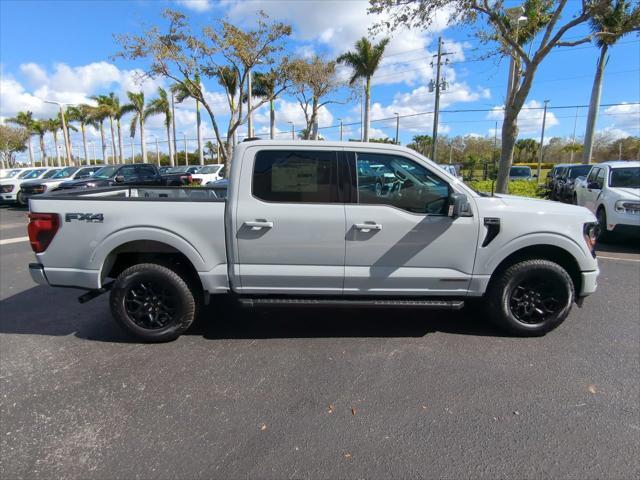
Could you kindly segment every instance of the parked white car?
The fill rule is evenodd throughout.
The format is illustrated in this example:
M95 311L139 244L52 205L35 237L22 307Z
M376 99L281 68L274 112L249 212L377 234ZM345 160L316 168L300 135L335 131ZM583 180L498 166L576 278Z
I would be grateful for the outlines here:
M0 170L0 180L4 180L10 178L12 178L19 173L24 170L26 169L24 168L7 168L9 169L4 169Z
M41 168L28 168L19 173L11 178L0 180L0 200L4 203L16 203L18 193L20 190L20 186L24 181L48 177L54 175L60 168L51 168L43 167Z
M50 176L44 176L43 178L35 180L29 180L22 183L17 194L17 204L25 207L28 201L32 196L41 194L52 191L58 187L64 182L74 180L86 179L92 176L94 172L102 168L101 166L87 166L85 167L67 167L59 170Z
M640 236L640 161L612 161L594 165L585 180L576 184L574 202L578 205L583 206L595 213L599 223L599 239L602 240L613 233L630 234L634 236Z
M207 165L198 170L198 172L192 175L192 181L198 184L205 185L209 182L216 181L222 179L221 173L224 165L222 164L217 164L213 165Z

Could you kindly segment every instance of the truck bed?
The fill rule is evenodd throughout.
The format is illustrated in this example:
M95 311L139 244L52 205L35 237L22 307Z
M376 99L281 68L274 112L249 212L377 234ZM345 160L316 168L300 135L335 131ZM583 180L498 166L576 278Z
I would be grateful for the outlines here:
M50 284L91 289L101 288L118 254L129 251L144 252L180 252L191 262L201 280L205 291L216 293L228 290L227 264L224 223L225 201L216 197L214 190L203 188L168 187L111 187L100 189L66 191L34 197L30 201L31 213L57 213L59 217L59 229L46 250L36 255L38 262L45 266L42 271Z

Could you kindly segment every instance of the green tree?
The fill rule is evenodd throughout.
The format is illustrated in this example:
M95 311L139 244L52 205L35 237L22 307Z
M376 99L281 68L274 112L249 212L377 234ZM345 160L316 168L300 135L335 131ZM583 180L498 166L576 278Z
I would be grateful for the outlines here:
M412 140L406 147L413 149L424 156L428 156L431 151L431 146L433 142L432 137L428 135L415 135Z
M217 149L215 144L211 141L207 141L205 144L205 149L206 151L210 156L212 163L219 163L219 160L217 156Z
M152 77L161 76L183 85L208 113L228 174L233 150L233 139L238 128L247 121L248 115L263 105L268 100L262 100L253 105L250 112L244 111L242 102L233 102L234 106L229 115L229 124L225 137L218 124L218 116L197 79L198 75L209 78L217 77L221 67L229 67L235 70L240 99L248 88L248 73L258 65L268 68L273 65L275 71L284 73L284 69L275 66L284 62L280 55L284 48L283 40L291 34L291 27L285 23L269 22L266 14L260 12L254 27L244 30L224 20L219 21L213 26L207 26L198 34L194 34L185 15L174 10L164 10L163 17L167 23L166 27L154 26L139 35L120 35L116 37L122 49L115 56L129 60L144 60L148 67L145 74Z
M34 133L38 136L39 140L39 144L41 152L41 165L48 166L48 161L46 153L45 143L44 139L46 134L48 131L47 122L42 120L34 120L32 127Z
M119 99L112 91L109 95L98 95L90 97L91 99L95 101L100 112L99 117L103 117L102 120L109 119L111 136L113 163L116 163L116 158L120 157L120 161L123 161L120 121L121 116L125 113L121 110ZM116 119L118 128L118 144L120 147L120 153L116 148L116 135L114 127L114 119ZM106 159L106 143L103 142L103 155ZM100 123L102 129L103 128L102 123Z
M255 72L253 75L252 85L253 95L255 97L267 99L269 101L270 123L270 139L274 139L275 135L275 101L278 90L278 82L279 78L275 71L272 70L266 73Z
M130 102L122 106L122 110L123 114L134 113L130 123L130 137L134 139L138 124L140 129L140 141L143 163L148 163L145 139L144 123L147 116L149 115L146 110L145 99L144 92L134 92L128 91L127 96Z
M62 167L61 157L58 142L58 132L62 127L62 123L59 116L54 118L48 119L44 121L46 126L47 130L52 133L57 162L57 167Z
M21 127L29 134L26 141L28 145L29 156L31 165L34 165L34 158L33 151L31 143L31 136L34 132L34 121L32 111L21 112L23 111L17 113L15 117L7 119L7 122L12 123Z
M593 83L584 142L583 157L583 163L587 164L591 163L596 122L598 114L601 94L604 70L608 59L608 51L620 38L629 33L640 29L640 4L636 3L634 8L629 0L608 0L603 7L591 17L590 22L591 29L596 39L595 42L600 51Z
M570 15L565 10L569 0L524 0L521 13L527 19L522 26L520 14L513 16L503 1L490 2L486 0L418 0L409 2L393 0L371 0L370 13L385 14L385 20L378 24L378 28L415 27L428 28L444 9L451 23L472 25L481 41L497 44L496 53L513 58L515 74L511 89L507 94L501 138L501 154L496 186L496 192L507 193L509 173L518 132L517 118L530 92L539 66L554 48L574 46L591 41L591 36L587 35L572 41L566 41L566 37L604 8L612 0L584 0L577 7L577 11ZM540 40L530 50L524 47L528 40L537 35Z
M2 156L3 163L6 162L7 166L11 167L15 165L15 153L24 151L27 148L26 145L28 138L33 132L23 127L8 127L10 126L0 124L0 152Z
M97 129L99 123L94 120L93 115L92 107L86 104L79 104L81 105L69 107L67 110L67 117L69 121L74 121L79 123L82 137L85 162L88 166L90 162L87 146L86 135L86 126L92 126Z
M374 46L366 37L363 37L355 43L355 50L346 52L337 58L337 62L346 64L354 70L349 82L352 87L360 78L365 80L364 88L365 102L364 116L363 137L363 141L369 141L370 115L371 87L371 79L378 68L386 47L389 42L389 38L384 38Z
M154 115L164 115L164 123L166 130L168 146L169 146L169 158L171 167L175 166L175 162L172 142L171 139L171 132L172 116L171 103L167 91L161 87L158 88L158 97L151 100L146 108L145 115L148 117Z

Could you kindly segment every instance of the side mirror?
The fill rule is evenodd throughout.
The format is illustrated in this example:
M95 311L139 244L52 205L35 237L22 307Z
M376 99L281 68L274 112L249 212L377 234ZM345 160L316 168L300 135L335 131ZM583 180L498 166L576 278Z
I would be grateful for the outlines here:
M449 199L448 216L454 219L458 217L468 217L472 216L472 212L470 207L469 202L465 194L455 193L450 193Z
M225 177L225 172L223 168L219 173L219 177L222 179L226 178Z
M590 189L594 189L599 190L600 188L599 184L596 182L592 182L594 181L587 183L587 188Z
M533 174L532 177L533 178L538 178L538 175L537 174Z
M122 175L117 175L115 178L115 182L118 183L123 183L125 181L125 177Z

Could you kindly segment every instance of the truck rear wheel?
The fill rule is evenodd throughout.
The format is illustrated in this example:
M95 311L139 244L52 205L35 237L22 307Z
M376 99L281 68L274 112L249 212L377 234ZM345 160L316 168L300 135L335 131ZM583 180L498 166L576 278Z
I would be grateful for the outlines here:
M519 262L507 268L491 284L487 293L488 316L493 322L511 333L521 336L540 336L554 329L564 321L570 312L574 297L574 289L573 282L567 271L555 262L539 259L532 259Z
M132 266L123 271L116 279L110 295L110 306L113 317L121 327L142 341L151 342L161 342L174 340L187 330L194 320L196 313L196 301L186 281L172 269L154 263L145 263Z

